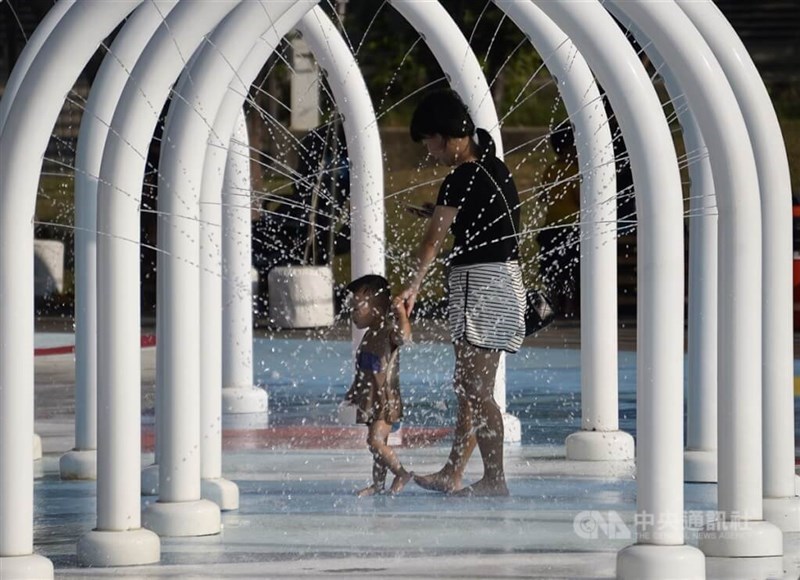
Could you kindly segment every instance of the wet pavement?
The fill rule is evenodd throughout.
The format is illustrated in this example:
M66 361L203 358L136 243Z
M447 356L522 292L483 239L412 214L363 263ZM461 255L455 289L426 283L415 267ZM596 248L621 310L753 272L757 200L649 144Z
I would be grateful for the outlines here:
M450 578L614 578L616 551L632 543L636 492L633 462L577 462L564 459L564 438L579 427L579 352L573 348L578 328L560 328L557 339L527 346L508 361L508 411L522 421L523 441L506 447L506 466L511 497L496 499L455 498L429 492L410 483L400 495L358 499L353 492L368 483L371 463L361 427L336 424L339 402L348 382L350 345L345 336L263 335L254 341L255 382L264 384L271 396L268 428L224 430L223 476L240 486L240 509L222 513L223 531L219 535L194 538L162 538L162 558L159 565L123 568L79 568L75 556L77 540L95 526L95 482L59 481L58 457L73 446L73 355L36 356L36 428L43 440L44 456L37 468L40 477L35 481L35 551L52 559L58 578L350 578L363 577ZM425 474L440 467L447 455L454 402L448 388L452 363L450 349L431 331L403 353L401 376L407 408L398 453L408 469ZM690 484L685 486L688 542L696 544L697 522L715 517L716 485ZM143 411L143 466L152 462L152 413L155 348L142 349ZM620 354L620 426L631 433L635 427L635 354L623 350ZM481 476L477 452L466 473L467 484ZM797 550L787 555L787 578L797 578ZM39 334L36 345L58 346L61 338ZM143 506L157 497L142 497Z

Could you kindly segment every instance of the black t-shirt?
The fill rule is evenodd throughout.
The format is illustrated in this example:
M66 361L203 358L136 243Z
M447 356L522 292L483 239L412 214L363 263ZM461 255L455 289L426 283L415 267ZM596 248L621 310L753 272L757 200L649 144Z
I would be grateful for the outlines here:
M482 166L475 162L464 163L455 168L445 179L441 186L436 204L459 209L451 228L454 238L454 247L448 259L452 266L493 262L504 262L518 259L518 234L520 221L519 196L515 185L508 169L502 161L492 156Z

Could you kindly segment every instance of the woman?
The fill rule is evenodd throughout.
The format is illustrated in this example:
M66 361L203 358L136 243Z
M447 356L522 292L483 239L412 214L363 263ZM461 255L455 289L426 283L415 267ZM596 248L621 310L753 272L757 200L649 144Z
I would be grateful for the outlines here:
M503 415L493 397L495 377L501 352L517 352L524 337L524 289L518 261L519 196L508 169L496 156L494 143L486 131L475 127L466 107L454 91L446 90L427 94L418 106L410 124L411 139L425 144L431 157L453 169L442 184L427 230L416 254L415 275L401 295L410 315L426 274L439 253L448 230L454 234L454 246L447 258L449 265L449 324L456 357L454 387L458 401L458 413L453 445L448 461L439 472L425 476L415 476L415 481L424 488L463 495L508 496L503 467ZM461 488L462 473L477 442L484 464L484 478L466 488Z

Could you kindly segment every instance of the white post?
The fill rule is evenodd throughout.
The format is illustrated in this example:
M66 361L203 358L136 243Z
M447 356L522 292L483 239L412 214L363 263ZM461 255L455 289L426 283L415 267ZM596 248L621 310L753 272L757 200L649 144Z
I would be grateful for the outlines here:
M717 311L717 227L716 202L711 167L705 142L680 85L660 54L646 36L631 23L627 23L645 51L652 64L664 81L674 110L682 129L690 180L690 211L688 348L686 440L684 455L684 479L688 482L717 482Z
M684 144L689 158L690 194L688 342L687 430L684 457L684 479L688 482L717 482L717 360L718 356L717 325L718 267L717 256L718 223L713 176L705 142L690 109L682 109L678 114L683 131Z
M249 141L244 113L240 110L233 135L230 140L222 190L222 254L223 258L222 337L222 395L223 423L266 425L268 421L268 395L266 390L253 386L253 301L251 277L252 261L252 244L250 158Z
M639 221L639 282L637 388L637 512L653 519L651 526L646 519L639 524L637 543L618 553L617 572L618 578L660 578L667 568L674 577L703 579L705 570L703 553L684 543L682 454L683 396L683 249L674 241L682 239L683 223L682 191L674 146L659 100L643 66L616 24L598 2L559 2L537 1L537 5L561 27L579 49L608 94L625 136L632 163Z
M138 394L140 386L140 313L138 308L130 308L139 300L139 245L130 241L139 238L139 206L145 155L162 106L187 56L192 54L203 38L235 5L228 3L205 3L190 1L179 3L168 16L140 57L120 98L104 153L98 194L98 281L105 289L99 302L98 319L99 388L115 393L133 393L137 398L137 405L121 409L132 422L135 414L137 449L139 436ZM219 508L212 503L200 501L198 474L196 496L185 495L179 504L152 504L143 517L144 527L175 535L195 535L219 532ZM199 405L195 404L193 414L190 407L182 407L177 417L163 410L163 425L175 420L199 435ZM188 443L187 453L174 459L176 463L198 451L191 449L191 440L166 441L165 433L158 433L164 440L162 449L166 465L175 465L165 459ZM161 499L173 499L164 495L163 483L179 478L161 465ZM138 460L128 460L138 473L135 477L128 475L126 485L134 487L139 495ZM112 423L105 430L100 424L99 442L111 437ZM181 404L165 392L164 409L171 403ZM112 471L116 478L121 472L115 464Z
M368 274L383 274L385 270L384 255L384 241L383 168L380 139L371 100L357 63L350 50L335 27L319 8L307 13L297 27L315 55L321 69L326 72L336 103L344 118L343 122L350 164L351 208L351 275L353 279ZM353 341L354 346L360 335L354 332Z
M154 3L147 3L134 13L115 39L96 76L83 113L77 144L75 166L75 320L76 403L75 448L60 458L61 479L96 479L97 405L97 298L96 261L97 183L103 151L114 110L133 66L165 14L173 8L178 0L161 0Z
M571 123L575 126L575 139L581 172L581 304L581 430L568 436L566 443L566 458L578 460L626 460L634 457L634 442L631 435L618 430L618 417L616 255L616 179L612 141L603 101L593 75L584 58L560 28L533 3L496 0L496 4L525 32L555 79Z
M762 377L763 382L764 458L764 517L785 531L800 532L800 501L795 493L794 452L794 431L792 293L792 250L791 185L785 147L781 135L781 129L769 96L750 57L738 36L713 2L687 2L679 0L679 5L699 30L719 61L731 85L743 114L755 155L761 199L762 225L763 286Z
M43 152L63 103L63 98L99 44L139 2L122 0L114 3L77 3L61 18L44 43L20 85L8 114L0 142L0 293L3 297L3 316L0 322L0 568L6 578L28 577L51 578L54 570L49 560L33 554L33 462L31 441L33 437L33 260L33 242L32 221ZM128 522L126 540L136 535L137 519ZM149 552L142 555L148 561Z
M204 154L211 129L229 83L259 37L269 30L282 37L310 6L310 2L265 4L243 1L217 27L180 82L168 116L167 131L159 169L159 206L166 218L164 231L159 233L159 244L164 243L164 291L162 311L164 355L164 427L159 487L160 502L148 508L147 513L156 517L164 534L175 530L164 516L186 501L192 501L201 493L227 509L238 508L238 487L221 477L221 285L218 241L206 239L221 222L220 204L201 199ZM208 221L206 231L201 235L200 220ZM193 407L199 410L196 418L185 412ZM188 535L200 535L196 529ZM203 351L201 375L201 344Z
M223 386L222 390L223 424L238 426L263 424L267 419L268 398L266 391L252 385L252 301L250 281L250 268L251 262L249 201L245 204L239 195L230 200L227 192L224 202L221 197L226 160L231 135L234 130L250 85L281 38L270 30L256 43L232 80L216 116L203 163L202 200L223 205L223 228L222 243L223 265ZM362 167L359 150L351 153L351 163L356 167ZM382 199L382 191L376 190L370 194ZM244 178L245 171L236 171L237 177ZM306 2L306 7L314 3Z
M733 559L720 564L733 573L745 558L769 571L782 568L783 541L780 529L763 520L762 494L761 339L761 308L744 308L745 304L761 305L761 226L757 171L749 136L739 105L720 66L708 45L683 11L675 3L627 2L612 0L611 4L634 23L653 43L682 87L708 147L716 192L719 217L719 319L718 508L724 519L705 530L699 545L708 556Z
M27 42L24 49L17 59L5 86L0 104L0 132L4 126L15 97L32 63L46 40L68 10L76 0L62 0L49 10ZM42 458L42 442L39 434L33 433L33 453L32 457L34 461Z

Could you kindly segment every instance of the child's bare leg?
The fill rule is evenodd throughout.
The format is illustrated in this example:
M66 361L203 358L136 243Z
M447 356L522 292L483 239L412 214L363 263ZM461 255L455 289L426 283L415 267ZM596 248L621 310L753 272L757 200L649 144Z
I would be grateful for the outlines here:
M467 383L474 372L473 368L474 364L470 357L471 352L456 344L456 363L454 375L454 389L457 397L458 405L457 416L453 444L447 461L440 471L432 474L423 476L415 475L415 482L423 488L436 491L452 492L461 488L462 477L467 464L476 445L477 440L473 431L473 411L471 402L467 394Z
M383 420L375 420L369 425L368 445L373 454L376 462L380 462L383 466L392 472L396 476L389 490L393 493L399 493L412 476L410 473L405 470L393 450L388 444L388 437L391 430L391 424Z
M386 466L381 463L377 457L373 457L373 465L372 469L373 483L357 492L357 497L366 497L382 493L384 490L387 471Z

